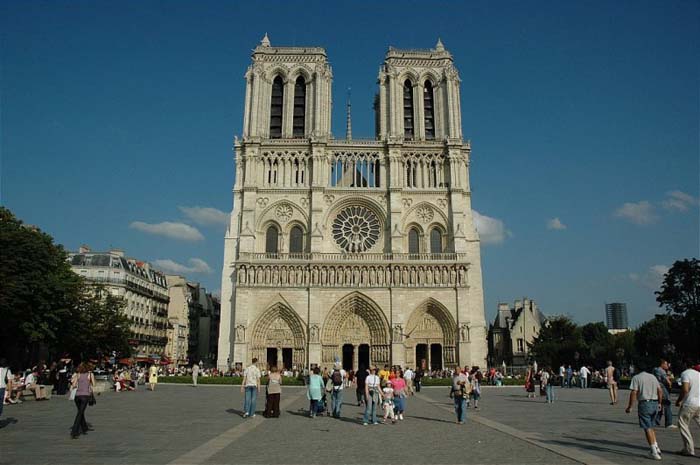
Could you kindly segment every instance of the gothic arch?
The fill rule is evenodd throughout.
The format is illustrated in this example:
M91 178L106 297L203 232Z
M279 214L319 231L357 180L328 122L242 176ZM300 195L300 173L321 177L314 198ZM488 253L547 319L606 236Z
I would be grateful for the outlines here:
M300 206L293 202L284 199L275 202L270 205L261 212L257 221L257 228L258 232L263 232L269 223L274 223L280 228L280 232L284 231L288 231L287 223L294 221L300 224L304 225L308 224L308 215ZM278 213L277 209L278 207L282 207ZM291 210L291 215L289 215L289 209ZM304 226L304 230L306 230L307 226ZM287 210L286 206L291 207Z
M390 345L391 341L388 321L380 307L369 297L356 291L345 296L336 303L327 315L321 331L322 355L323 364L332 364L342 349L343 343L362 344L370 344L370 363L377 365L389 364L390 359Z
M266 78L269 82L271 84L277 76L281 77L284 85L288 82L289 69L281 65L278 64L265 71Z
M439 84L440 80L440 79L436 73L431 70L426 70L421 73L419 82L420 81L421 85L425 85L425 81L430 81L434 89Z
M292 68L288 73L290 81L295 82L299 76L303 77L307 85L313 82L313 71L306 66L299 64Z
M253 326L251 341L252 356L257 358L261 363L265 363L268 348L289 348L293 350L292 360L294 365L306 365L306 327L296 312L286 305L277 301L258 317Z
M430 228L439 225L443 230L448 231L447 226L449 223L447 215L438 207L432 203L423 201L412 206L408 209L403 218L403 231L407 232L410 224L423 224L426 226L421 226L421 230L426 231ZM422 221L418 216L418 211L422 208L427 208L429 212L432 212L432 217L427 221Z
M454 318L443 304L432 298L428 298L416 307L410 316L405 330L408 336L404 342L406 349L406 361L415 363L415 349L418 344L440 344L442 348L442 357L444 366L453 366L457 363L456 354L456 346L457 326Z

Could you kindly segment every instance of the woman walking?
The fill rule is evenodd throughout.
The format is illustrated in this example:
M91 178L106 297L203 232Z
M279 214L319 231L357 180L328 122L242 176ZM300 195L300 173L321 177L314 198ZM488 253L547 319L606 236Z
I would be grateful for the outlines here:
M75 396L74 400L77 408L77 413L71 431L71 437L76 440L80 434L87 434L88 428L87 422L85 418L85 411L93 394L93 390L95 382L90 365L84 362L78 368L77 372L73 376L71 382L71 388L76 390Z
M406 382L403 378L403 373L400 369L396 372L396 376L392 383L394 398L395 413L396 413L398 420L404 420L405 405L407 396Z
M527 395L528 398L533 398L534 400L535 394L535 381L534 372L532 366L528 366L528 369L526 373L525 382L525 388L528 394Z
M280 416L280 412L279 408L281 393L282 377L278 370L277 366L271 366L269 376L268 374L267 396L266 407L263 416L267 418L277 418Z
M158 369L154 363L149 369L149 389L154 392L155 388L155 387L158 382Z
M478 365L472 368L470 379L471 387L471 391L470 396L473 401L474 409L479 410L478 403L480 399L481 391L481 381L483 377L480 371Z
M322 397L325 387L323 379L320 375L320 371L319 367L313 367L312 373L309 377L309 380L307 392L307 397L310 401L309 414L310 418L315 418L318 411L318 404Z

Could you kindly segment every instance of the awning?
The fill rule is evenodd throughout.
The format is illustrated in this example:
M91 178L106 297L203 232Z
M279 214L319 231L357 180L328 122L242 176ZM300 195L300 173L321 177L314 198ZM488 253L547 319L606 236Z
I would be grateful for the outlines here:
M132 365L133 363L133 361L131 359L127 358L121 358L123 359L119 359L118 362L121 365Z

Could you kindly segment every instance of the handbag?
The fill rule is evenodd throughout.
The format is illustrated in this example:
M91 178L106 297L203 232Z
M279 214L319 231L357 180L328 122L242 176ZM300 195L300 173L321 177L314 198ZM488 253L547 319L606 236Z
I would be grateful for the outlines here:
M90 406L94 406L96 403L96 399L94 395L94 393L91 393L89 397L88 404Z
M70 392L68 399L70 401L74 401L76 396L77 390L77 388L72 388L71 387Z

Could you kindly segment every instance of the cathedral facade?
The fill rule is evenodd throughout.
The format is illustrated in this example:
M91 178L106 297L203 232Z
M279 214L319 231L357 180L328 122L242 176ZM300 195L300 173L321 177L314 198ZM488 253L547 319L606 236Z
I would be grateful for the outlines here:
M472 214L469 175L470 143L462 138L459 76L451 55L439 41L434 49L408 50L389 48L378 76L379 91L375 101L376 138L363 140L352 139L349 121L346 139L336 139L331 135L332 73L323 47L274 47L266 36L252 53L252 63L247 70L243 136L235 141L236 178L233 193L233 210L225 238L218 368L248 365L255 356L260 366L276 365L287 367L330 366L339 359L347 370L374 365L424 366L437 369L461 365L485 365L487 353L479 241Z

